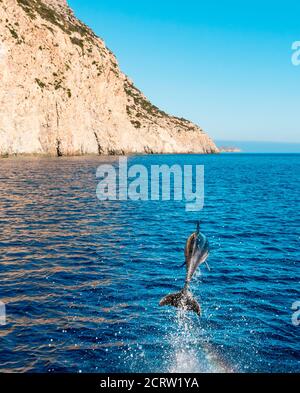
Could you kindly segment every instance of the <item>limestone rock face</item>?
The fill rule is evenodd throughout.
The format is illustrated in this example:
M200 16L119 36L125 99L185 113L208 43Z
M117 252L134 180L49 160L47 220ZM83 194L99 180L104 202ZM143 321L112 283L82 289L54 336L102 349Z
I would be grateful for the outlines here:
M0 156L24 154L59 155L157 153L211 153L219 151L212 140L197 126L186 120L170 116L151 104L147 99L120 70L115 57L100 39L85 25L76 18L65 0L0 0Z

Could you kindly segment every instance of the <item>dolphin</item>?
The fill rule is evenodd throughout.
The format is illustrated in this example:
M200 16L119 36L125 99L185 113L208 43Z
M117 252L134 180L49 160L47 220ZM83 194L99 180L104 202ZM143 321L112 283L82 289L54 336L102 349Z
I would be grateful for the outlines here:
M200 232L200 222L197 222L197 229L187 240L184 253L185 255L186 275L185 284L183 288L180 292L168 295L161 300L159 304L162 306L170 305L181 309L189 311L193 311L200 316L201 314L201 309L199 304L192 294L190 290L190 283L195 272L200 265L204 263L209 267L207 263L207 259L209 255L209 243L205 235Z

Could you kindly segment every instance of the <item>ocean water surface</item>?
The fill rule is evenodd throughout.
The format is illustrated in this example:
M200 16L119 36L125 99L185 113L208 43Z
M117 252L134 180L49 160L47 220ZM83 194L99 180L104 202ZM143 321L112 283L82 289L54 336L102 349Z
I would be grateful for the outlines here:
M184 202L130 201L100 202L96 197L96 169L102 162L113 162L117 158L4 159L0 161L1 188L0 193L0 300L6 304L6 326L0 326L0 371L27 372L300 372L300 327L292 324L292 303L300 300L299 205L300 154L226 154L222 155L178 155L129 157L129 164L203 164L205 168L205 206L201 212L186 212ZM197 219L202 220L202 230L208 237L211 247L209 261L211 272L202 266L192 283L192 289L202 308L202 317L170 308L160 308L158 304L162 296L180 289L184 281L183 252L186 239L194 229Z

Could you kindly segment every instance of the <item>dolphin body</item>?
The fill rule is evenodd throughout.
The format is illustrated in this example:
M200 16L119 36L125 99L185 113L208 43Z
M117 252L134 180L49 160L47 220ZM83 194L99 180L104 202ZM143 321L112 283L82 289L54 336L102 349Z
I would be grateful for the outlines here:
M196 270L201 264L206 263L207 259L209 255L209 244L207 239L205 235L200 232L200 224L198 221L197 225L197 229L188 239L186 243L185 250L185 255L186 275L185 284L183 288L180 292L168 295L161 300L159 304L162 306L170 305L181 309L189 311L193 311L200 316L201 314L201 309L199 303L194 299L192 294L189 289L192 278ZM208 269L210 267L207 265Z

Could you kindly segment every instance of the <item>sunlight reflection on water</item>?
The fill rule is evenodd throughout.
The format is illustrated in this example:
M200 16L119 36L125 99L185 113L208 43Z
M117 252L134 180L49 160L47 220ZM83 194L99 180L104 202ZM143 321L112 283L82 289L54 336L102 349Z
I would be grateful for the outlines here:
M299 330L291 324L291 305L300 298L298 285L299 269L299 216L298 207L300 159L298 155L239 155L197 156L166 156L131 157L129 161L144 164L205 164L205 209L199 214L187 214L182 202L99 202L96 197L96 167L107 158L82 158L1 160L0 220L1 226L0 300L6 303L7 324L0 328L0 371L67 372L81 370L85 372L160 372L224 372L237 371L266 372L299 371ZM195 315L178 313L175 309L158 307L159 300L167 294L179 290L184 280L183 249L187 237L194 228L194 221L200 218L211 245L210 273L205 267L196 274L191 287L204 312L200 320Z

